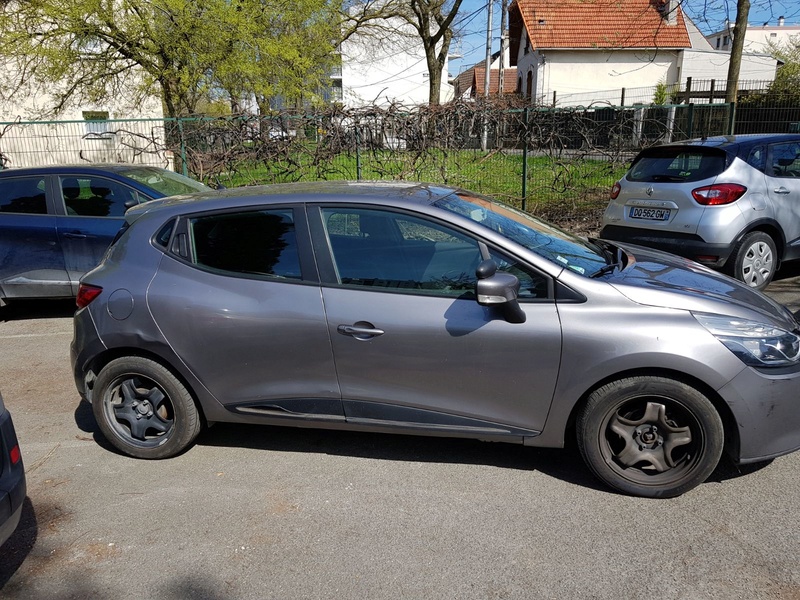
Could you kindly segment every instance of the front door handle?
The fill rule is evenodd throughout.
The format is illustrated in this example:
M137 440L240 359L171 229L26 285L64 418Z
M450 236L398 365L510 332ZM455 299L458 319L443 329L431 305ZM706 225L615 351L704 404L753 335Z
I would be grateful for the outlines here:
M774 189L774 193L779 194L789 194L790 190L782 186Z
M74 239L85 239L89 237L88 234L77 232L67 232L63 234L65 238Z
M377 336L383 335L385 331L381 329L375 328L372 324L363 322L358 322L352 325L339 325L337 328L337 332L341 334L353 337L360 340L367 340Z

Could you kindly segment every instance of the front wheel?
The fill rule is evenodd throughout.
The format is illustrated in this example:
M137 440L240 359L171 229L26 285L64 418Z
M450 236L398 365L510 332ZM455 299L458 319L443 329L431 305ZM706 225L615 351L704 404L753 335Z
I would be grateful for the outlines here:
M755 231L747 234L736 246L728 262L728 270L729 274L757 290L763 290L771 281L776 272L778 259L776 247L772 237L762 231Z
M577 441L585 462L596 476L611 487L629 494L646 497L675 497L695 487L707 479L719 462L724 442L724 433L721 418L709 400L696 389L682 382L660 377L633 377L608 383L591 394L577 418Z
M96 380L92 397L93 413L103 434L111 444L124 453L137 458L154 459L168 458L181 452L191 444L200 431L201 423L198 411L193 399L183 384L165 367L151 360L140 357L124 357L112 361L101 370Z

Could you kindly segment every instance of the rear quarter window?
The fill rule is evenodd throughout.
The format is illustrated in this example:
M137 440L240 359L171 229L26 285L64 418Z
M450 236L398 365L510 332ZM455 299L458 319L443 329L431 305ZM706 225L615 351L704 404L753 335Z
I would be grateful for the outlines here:
M724 171L727 165L727 156L725 152L720 150L701 147L663 147L651 149L641 153L635 160L627 175L628 181L647 182L695 182L715 177Z

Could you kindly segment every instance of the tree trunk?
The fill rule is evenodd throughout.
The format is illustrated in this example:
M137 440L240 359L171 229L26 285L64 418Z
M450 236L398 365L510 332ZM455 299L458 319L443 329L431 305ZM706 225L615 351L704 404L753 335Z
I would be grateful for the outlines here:
M750 6L750 0L737 0L737 13L733 36L727 80L726 95L726 102L733 103L737 102L739 76L748 18Z

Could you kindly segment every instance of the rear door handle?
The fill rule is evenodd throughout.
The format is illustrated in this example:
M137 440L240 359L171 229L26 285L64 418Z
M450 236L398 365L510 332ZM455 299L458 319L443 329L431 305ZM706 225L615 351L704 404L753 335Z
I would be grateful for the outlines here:
M88 234L76 232L67 232L63 234L65 238L76 239L85 239L89 237Z
M364 340L370 339L377 336L383 335L386 331L376 328L368 323L359 322L353 325L346 325L342 324L337 327L337 332L341 334L353 337L357 339Z
M782 186L774 189L774 193L779 194L789 194L790 192L791 191L786 188Z

